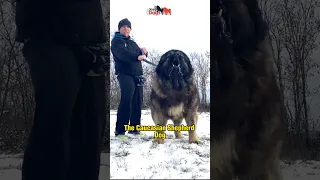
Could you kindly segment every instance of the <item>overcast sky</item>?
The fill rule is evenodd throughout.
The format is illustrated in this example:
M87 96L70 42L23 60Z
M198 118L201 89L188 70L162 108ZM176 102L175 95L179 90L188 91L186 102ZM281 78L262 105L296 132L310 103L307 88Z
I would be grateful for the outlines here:
M135 40L139 46L149 49L156 49L163 53L168 50L173 49L179 49L184 51L188 54L191 52L197 52L201 53L210 50L210 0L110 0L110 28L111 32L118 30L117 26L119 21L124 18L128 18L131 22L133 35ZM165 7L171 9L171 15L147 15L147 9L153 7L158 4L161 8Z

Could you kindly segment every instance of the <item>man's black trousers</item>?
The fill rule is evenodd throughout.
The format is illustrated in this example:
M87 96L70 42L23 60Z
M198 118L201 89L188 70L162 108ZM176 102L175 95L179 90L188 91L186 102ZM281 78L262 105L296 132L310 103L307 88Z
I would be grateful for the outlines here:
M84 59L80 59L81 55L76 53L69 47L52 41L32 39L27 42L23 48L23 54L30 67L30 72L35 92L36 107L35 112L34 123L30 133L27 146L24 155L22 171L23 180L99 180L99 173L101 147L103 140L103 136L106 124L106 105L105 76L93 77L86 76L86 72Z
M143 101L143 87L141 86L137 86L134 77L124 74L120 73L117 77L120 86L121 96L117 114L116 130L115 135L125 133L125 126L123 125L129 125L129 119L130 121L130 125L136 127L136 125L140 125L141 123L141 113Z

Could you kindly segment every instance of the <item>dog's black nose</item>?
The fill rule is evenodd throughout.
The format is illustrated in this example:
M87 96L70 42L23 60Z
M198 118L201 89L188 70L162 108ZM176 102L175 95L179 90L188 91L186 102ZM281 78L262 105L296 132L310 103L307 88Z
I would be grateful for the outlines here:
M173 64L174 66L178 66L179 64L179 60L178 59L174 59Z

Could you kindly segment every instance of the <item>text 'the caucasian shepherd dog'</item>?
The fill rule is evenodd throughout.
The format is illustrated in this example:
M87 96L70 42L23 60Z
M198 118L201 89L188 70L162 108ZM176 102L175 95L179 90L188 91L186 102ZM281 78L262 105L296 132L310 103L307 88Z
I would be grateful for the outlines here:
M215 76L210 83L214 85L210 88L212 92L210 130L211 134L211 144L210 148L211 154L211 179L218 180L231 180L236 177L239 180L278 180L282 179L279 159L284 133L284 119L285 114L283 101L281 92L277 84L271 41L269 37L268 26L264 21L258 5L257 0L216 0L211 2L212 9L211 28L211 63L215 67L209 72Z
M186 54L179 50L170 50L164 54L163 54L155 71L152 82L153 84L150 98L151 102L151 113L154 123L161 126L166 126L168 120L171 119L174 123L175 126L180 126L184 118L187 125L190 126L194 125L194 129L189 131L189 143L199 143L196 131L198 119L198 115L197 112L199 104L199 95L195 84L193 70L190 60ZM159 143L164 143L164 138L155 138L154 142ZM175 131L176 138L181 138L182 136L181 132ZM158 133L164 133L164 131L159 130Z

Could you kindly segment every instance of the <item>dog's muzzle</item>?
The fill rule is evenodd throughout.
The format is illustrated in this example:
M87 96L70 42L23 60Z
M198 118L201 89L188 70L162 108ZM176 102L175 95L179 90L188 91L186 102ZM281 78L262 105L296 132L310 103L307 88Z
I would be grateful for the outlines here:
M171 77L171 75L173 71L173 70L177 70L177 71L179 75L183 75L183 74L181 70L181 66L179 62L177 61L179 60L174 60L172 64L172 67L169 73L169 77Z

